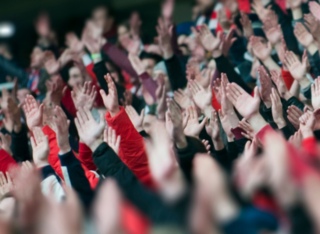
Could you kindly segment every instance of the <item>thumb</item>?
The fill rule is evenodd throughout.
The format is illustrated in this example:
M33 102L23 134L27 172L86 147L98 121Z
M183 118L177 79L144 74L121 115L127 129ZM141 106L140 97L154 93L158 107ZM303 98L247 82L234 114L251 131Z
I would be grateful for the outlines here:
M140 116L141 117L145 116L144 115L145 110L144 107L141 111Z
M208 118L206 117L205 117L200 124L201 128L203 128L207 122Z

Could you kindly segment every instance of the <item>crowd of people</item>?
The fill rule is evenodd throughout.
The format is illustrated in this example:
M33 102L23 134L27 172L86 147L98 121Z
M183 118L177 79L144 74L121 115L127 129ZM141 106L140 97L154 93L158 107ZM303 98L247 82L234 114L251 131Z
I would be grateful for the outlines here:
M0 43L1 130L0 135L0 234L15 233L49 233L60 234L97 233L101 234L188 233L204 234L215 233L238 234L279 233L308 234L320 232L320 136L320 43L320 6L317 1L299 0L220 0L197 0L192 9L192 21L176 24L173 20L175 0L164 0L156 27L157 36L150 44L143 39L148 32L141 32L142 21L138 12L133 12L126 22L116 23L116 15L109 6L95 7L80 36L71 31L65 35L65 45L58 44L58 35L51 26L49 15L43 12L36 18L35 29L39 37L30 56L30 68L21 68L8 44Z

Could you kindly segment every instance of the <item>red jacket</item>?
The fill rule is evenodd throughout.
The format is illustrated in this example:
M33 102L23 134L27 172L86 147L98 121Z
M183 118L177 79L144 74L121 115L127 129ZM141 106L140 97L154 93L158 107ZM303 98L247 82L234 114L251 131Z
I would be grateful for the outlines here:
M43 130L44 134L48 136L50 151L48 158L48 161L51 166L55 171L59 177L63 179L63 174L61 168L60 160L59 159L58 154L60 150L58 146L55 132L48 126L44 126L42 130ZM91 171L87 169L85 165L82 164L82 162L81 161L82 166L85 172L85 174L90 184L91 188L95 188L97 184L99 179L94 172ZM79 155L75 154L76 158L77 157Z
M143 184L149 187L155 187L149 170L147 155L145 149L143 137L137 132L128 116L123 107L120 107L120 112L116 116L112 117L109 112L105 115L108 125L116 131L116 134L121 136L119 155L120 158L137 177Z

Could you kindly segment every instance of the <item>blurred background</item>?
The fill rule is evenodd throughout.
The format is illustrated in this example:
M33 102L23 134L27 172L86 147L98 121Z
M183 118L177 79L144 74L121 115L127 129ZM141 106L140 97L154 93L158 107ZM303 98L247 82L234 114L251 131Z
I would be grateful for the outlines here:
M34 26L35 19L40 12L45 11L49 13L52 27L58 35L59 45L64 45L65 35L68 31L75 31L80 36L82 30L86 19L89 17L93 8L100 5L106 5L114 11L116 23L120 23L129 18L132 11L138 11L142 20L142 32L148 32L148 37L144 38L144 42L150 42L156 34L155 26L161 10L161 0L88 0L6 0L1 0L0 15L0 33L10 34L10 30L7 26L9 22L15 29L12 36L6 37L0 37L0 42L6 42L10 44L14 56L19 62L21 66L25 67L29 65L29 56L37 39L37 35ZM191 17L192 7L195 1L193 0L177 0L175 5L174 20L177 24L184 21L190 21Z

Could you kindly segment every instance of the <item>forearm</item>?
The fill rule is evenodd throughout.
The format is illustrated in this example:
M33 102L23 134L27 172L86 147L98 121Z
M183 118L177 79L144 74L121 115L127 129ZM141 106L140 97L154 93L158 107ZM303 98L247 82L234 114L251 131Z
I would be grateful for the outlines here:
M152 79L148 73L145 72L140 75L139 74L139 78L141 78L143 87L144 87L153 98L155 100L157 100L156 93L157 88L158 86L155 80Z
M22 125L21 128L22 129L18 132L13 131L11 135L12 141L11 145L11 149L13 154L13 158L18 162L22 162L28 160L32 160L32 157L29 151L28 139L27 132L28 128L24 125Z
M102 48L102 49L110 58L115 64L123 70L124 70L133 77L137 79L138 79L138 75L134 69L133 68L126 54L115 46L107 42Z
M174 55L165 60L165 64L168 72L168 76L170 83L172 91L178 90L180 87L180 89L184 89L186 87L187 83L187 81L185 73L182 68L182 66L177 56L175 55Z
M266 67L270 70L276 70L277 72L281 72L281 70L280 66L276 63L275 62L271 57L270 55L268 58L263 61L262 61Z

